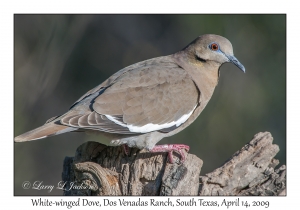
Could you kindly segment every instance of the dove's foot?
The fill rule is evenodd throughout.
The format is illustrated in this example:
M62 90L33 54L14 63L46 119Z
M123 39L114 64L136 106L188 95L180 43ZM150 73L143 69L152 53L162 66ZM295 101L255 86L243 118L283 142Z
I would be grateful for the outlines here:
M150 152L168 152L168 156L169 162L173 164L175 161L173 157L173 151L177 153L181 156L181 161L179 162L183 163L185 161L186 157L184 153L183 154L183 149L187 151L188 152L190 148L189 147L189 146L182 144L168 144L164 145L156 145L152 150L151 148Z
M130 155L129 154L129 148L127 144L123 144L123 146L122 144L123 150L126 156Z

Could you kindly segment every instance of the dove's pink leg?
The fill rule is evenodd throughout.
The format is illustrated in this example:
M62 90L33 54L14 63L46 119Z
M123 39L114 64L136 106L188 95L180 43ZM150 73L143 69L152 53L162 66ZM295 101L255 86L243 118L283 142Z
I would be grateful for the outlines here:
M123 144L122 147L123 145L123 149L126 156L130 155L129 154L129 148L127 144Z
M173 151L177 153L181 156L181 163L183 163L184 162L186 158L182 150L184 149L188 152L190 148L189 147L189 146L182 144L168 144L164 145L156 145L152 150L151 148L150 152L168 152L168 156L170 163L174 164L173 163L175 162L173 156Z

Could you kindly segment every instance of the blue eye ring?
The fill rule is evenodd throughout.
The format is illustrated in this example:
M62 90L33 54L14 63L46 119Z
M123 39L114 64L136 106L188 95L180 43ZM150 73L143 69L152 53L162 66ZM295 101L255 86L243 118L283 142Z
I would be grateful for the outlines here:
M209 46L209 48L213 51L218 51L220 47L219 46L217 43L211 43Z

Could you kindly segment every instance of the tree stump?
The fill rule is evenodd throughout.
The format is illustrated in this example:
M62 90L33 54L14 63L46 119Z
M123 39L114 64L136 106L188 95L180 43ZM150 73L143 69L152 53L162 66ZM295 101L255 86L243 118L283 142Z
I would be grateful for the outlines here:
M286 181L286 168L284 164L279 169L274 169L280 162L273 157L278 153L279 149L277 145L272 144L273 138L269 132L257 133L252 140L241 149L234 154L231 158L220 167L209 173L204 176L200 176L200 173L203 161L193 154L188 154L185 162L180 164L180 157L173 153L178 163L170 164L167 160L167 153L152 153L134 148L130 148L130 152L128 156L124 154L122 147L111 147L95 142L88 142L79 146L74 157L65 157L62 177L65 184L64 189L64 195L127 195L144 196L162 195L166 196L191 195L191 196L200 195L285 195Z

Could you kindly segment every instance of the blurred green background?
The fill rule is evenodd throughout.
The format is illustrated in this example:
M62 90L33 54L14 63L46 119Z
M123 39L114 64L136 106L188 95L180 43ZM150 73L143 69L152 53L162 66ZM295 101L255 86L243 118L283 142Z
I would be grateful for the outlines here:
M44 124L47 119L65 112L81 95L102 82L115 72L131 64L150 58L171 54L180 50L200 35L210 33L222 35L230 40L233 46L235 55L246 68L246 75L232 64L226 64L221 67L221 75L219 83L210 102L197 120L185 130L174 136L164 139L159 143L184 143L191 147L190 152L201 158L204 162L201 174L207 173L220 166L235 152L251 140L256 133L264 131L272 132L274 143L279 145L280 151L277 157L283 165L286 161L286 15L281 15L14 15L14 137ZM61 179L64 156L74 156L77 147L87 141L99 138L79 133L69 133L36 141L14 144L14 195L63 195L61 189L50 192L46 190L24 190L21 184L25 181L33 182L39 180L44 185L56 185Z

